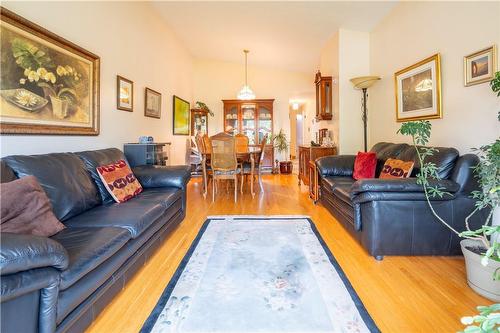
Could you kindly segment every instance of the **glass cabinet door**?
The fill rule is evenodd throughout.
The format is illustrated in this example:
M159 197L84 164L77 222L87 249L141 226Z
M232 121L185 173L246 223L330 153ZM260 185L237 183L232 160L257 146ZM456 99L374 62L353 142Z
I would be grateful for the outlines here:
M255 105L251 104L245 105L245 104L241 106L242 129L242 134L246 135L249 139L249 145L255 144L256 134L256 128Z
M192 115L193 131L192 135L196 135L200 134L201 135L208 134L208 118L207 114L198 112L193 112Z
M234 135L240 133L239 121L238 116L238 106L234 105L233 105L226 109L225 116L225 126L224 131L232 135Z
M268 143L269 145L271 141L272 129L272 113L270 109L263 106L259 106L258 115L258 122L259 126L258 131L258 143L260 144L265 135L268 134L267 144Z

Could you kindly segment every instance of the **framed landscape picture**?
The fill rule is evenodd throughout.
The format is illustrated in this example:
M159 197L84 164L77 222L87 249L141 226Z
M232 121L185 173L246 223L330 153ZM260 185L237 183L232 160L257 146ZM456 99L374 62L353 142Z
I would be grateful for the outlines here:
M145 88L145 116L159 119L161 116L161 93L158 92L149 88Z
M117 109L125 111L133 112L133 81L132 81L120 76L117 76Z
M440 57L439 53L395 73L394 77L395 81L396 107L396 120L399 122L428 119L442 118L441 85L441 78Z
M189 135L189 128L190 122L189 124L190 110L190 103L174 95L173 98L173 135Z
M0 129L2 134L50 134L99 135L99 71L100 61L99 57L39 26L1 7L0 27L1 56L0 79Z
M496 45L487 48L464 57L464 85L467 86L488 82L492 80L496 71L497 64Z

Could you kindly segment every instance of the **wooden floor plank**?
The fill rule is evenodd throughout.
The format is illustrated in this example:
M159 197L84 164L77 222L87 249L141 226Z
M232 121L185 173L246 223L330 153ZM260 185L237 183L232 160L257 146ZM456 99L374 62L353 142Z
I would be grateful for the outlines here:
M186 219L169 237L153 256L107 307L87 331L93 333L138 332L149 315L208 215L242 214L255 215L299 214L311 216L322 236L351 282L371 316L383 332L455 332L461 328L460 316L473 314L476 306L492 303L474 293L466 284L464 262L462 257L387 257L378 263L364 251L322 205L314 205L308 197L307 188L298 186L296 175L266 175L264 179L264 194L257 189L256 197L252 199L247 185L244 194L238 197L238 202L234 203L232 190L226 193L224 188L213 203L210 193L205 200L201 194L201 179L193 179L188 186L188 206Z

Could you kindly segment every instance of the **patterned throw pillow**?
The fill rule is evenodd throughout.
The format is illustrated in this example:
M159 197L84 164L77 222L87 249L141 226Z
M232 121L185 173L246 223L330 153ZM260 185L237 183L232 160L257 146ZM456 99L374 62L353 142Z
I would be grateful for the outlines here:
M130 199L142 192L142 187L138 180L135 177L130 168L124 160L120 160L114 163L97 167L96 169L103 183L110 194L116 202L121 203Z
M406 178L410 177L414 166L414 162L410 161L406 162L401 160L390 158L386 160L379 178L384 179Z

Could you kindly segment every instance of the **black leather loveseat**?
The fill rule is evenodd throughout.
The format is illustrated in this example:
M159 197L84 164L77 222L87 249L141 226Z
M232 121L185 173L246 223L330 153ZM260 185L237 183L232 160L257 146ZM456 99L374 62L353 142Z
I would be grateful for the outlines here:
M8 156L1 160L1 181L6 182L28 175L34 175L49 197L56 217L64 223L67 228L50 238L5 233L1 233L0 258L1 282L1 332L27 333L32 332L82 332L113 297L146 261L174 227L184 219L186 206L186 185L190 177L190 170L188 166L165 167L142 166L132 169L145 190L141 194L124 203L118 204L110 202L103 194L107 191L102 185L96 172L96 166L114 162L126 158L118 148L76 153L59 153L29 156Z
M376 177L378 177L385 162L389 157L416 163L410 179L365 179L356 181L352 178L355 159L354 155L327 156L315 160L320 174L321 202L365 249L379 261L385 255L457 255L461 253L458 236L441 224L432 214L427 204L422 186L418 185L415 177L420 168L414 147L406 144L395 144L382 142L377 144L370 150L377 155L377 166ZM433 208L451 225L460 231L465 229L464 219L474 208L474 200L470 198L471 191L477 189L477 184L471 168L479 162L477 156L470 154L460 156L455 148L439 148L437 153L425 160L436 164L440 180L434 183L450 193L441 198L432 199ZM470 220L473 227L481 224L481 214L477 214Z

